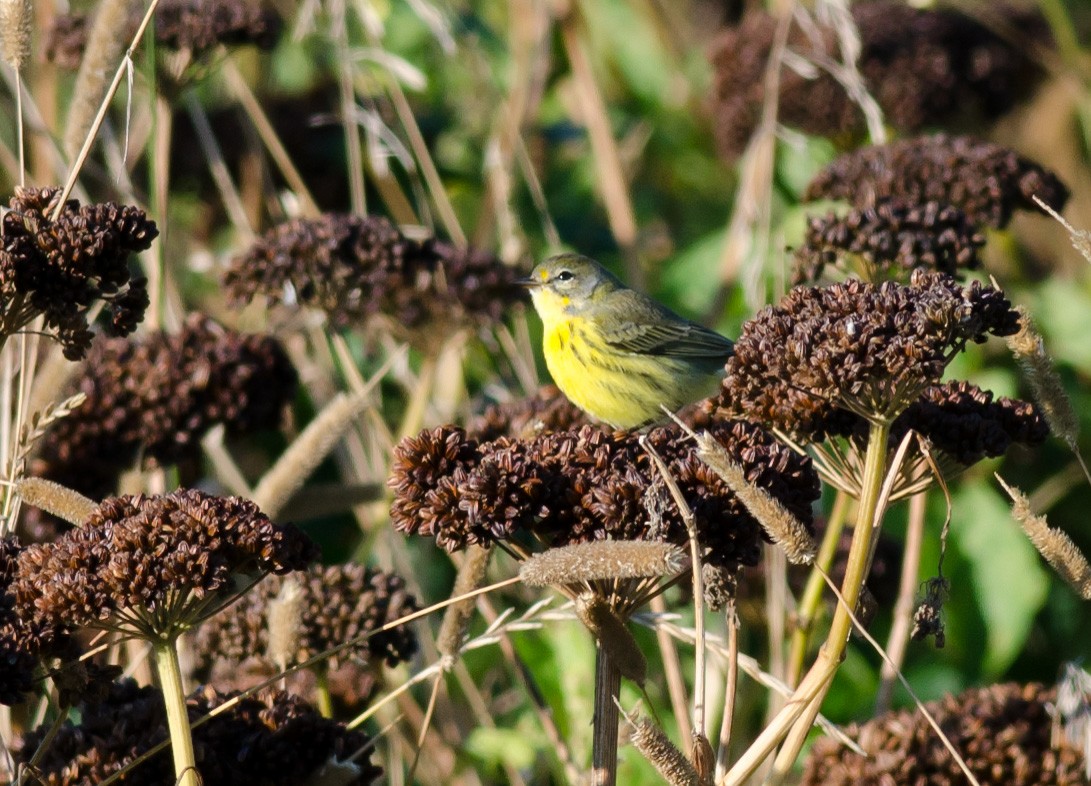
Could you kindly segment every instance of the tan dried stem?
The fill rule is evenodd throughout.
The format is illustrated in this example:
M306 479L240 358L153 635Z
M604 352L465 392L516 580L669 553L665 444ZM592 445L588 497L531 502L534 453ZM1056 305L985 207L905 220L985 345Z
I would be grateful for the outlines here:
M457 658L476 604L472 598L448 606L444 614L436 639L436 647L445 660L444 670L449 670ZM472 545L467 548L462 562L458 569L452 592L452 596L460 596L482 585L492 552L492 547Z
M1045 517L1034 513L1026 496L1021 490L1008 484L997 473L995 476L1012 500L1012 514L1037 550L1063 579L1085 600L1091 600L1091 568L1086 557L1068 535L1061 530L1050 527Z
M817 548L815 541L804 525L770 494L763 489L748 481L741 466L734 462L724 448L706 432L697 435L698 455L728 486L748 510L758 521L773 541L782 548L789 562L793 564L813 564Z

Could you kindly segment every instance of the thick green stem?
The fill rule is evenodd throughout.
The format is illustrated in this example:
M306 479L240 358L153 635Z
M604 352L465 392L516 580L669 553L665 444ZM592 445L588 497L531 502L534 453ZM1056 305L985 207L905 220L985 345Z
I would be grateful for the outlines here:
M847 609L855 609L867 571L876 510L884 475L889 437L889 422L871 424L865 463L863 487L852 544L841 592L845 602L838 604L827 639L814 663L800 682L782 710L778 713L722 780L723 786L739 786L747 782L778 744L788 738L767 783L781 783L785 777L780 768L790 756L789 768L794 761L811 727L842 658L852 623Z
M621 673L603 647L597 648L593 727L593 744L591 786L612 786L616 785L618 743L620 712L616 701L620 691Z
M328 670L324 664L315 667L313 670L316 678L315 697L317 706L322 717L327 718L333 718L333 710L332 697L330 691Z
M825 585L824 579L818 569L812 569L798 604L796 626L793 632L788 664L787 683L794 687L798 682L806 655L810 636ZM815 562L815 566L828 573L833 562L840 541L850 504L850 496L842 490L838 490Z
M844 579L841 588L842 601L837 604L830 630L818 659L832 664L839 664L843 657L852 627L852 616L855 612L869 570L873 535L877 528L881 488L885 477L889 439L889 421L871 422L865 462L860 502ZM834 672L828 678L793 725L777 758L767 783L775 786L781 783L791 770L804 744L833 680Z
M187 712L175 640L155 642L153 649L166 711L172 751L178 786L199 786L200 779L196 769L191 729Z

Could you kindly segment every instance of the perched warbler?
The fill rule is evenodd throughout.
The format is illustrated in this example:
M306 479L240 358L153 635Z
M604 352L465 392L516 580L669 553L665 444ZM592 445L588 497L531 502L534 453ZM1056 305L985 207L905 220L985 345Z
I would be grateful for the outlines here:
M554 381L568 399L593 417L622 430L635 427L663 418L663 405L671 412L712 392L733 349L733 342L717 333L685 319L641 293L633 291L595 261L576 254L560 254L541 262L521 283L530 289L534 305L544 324L544 357Z

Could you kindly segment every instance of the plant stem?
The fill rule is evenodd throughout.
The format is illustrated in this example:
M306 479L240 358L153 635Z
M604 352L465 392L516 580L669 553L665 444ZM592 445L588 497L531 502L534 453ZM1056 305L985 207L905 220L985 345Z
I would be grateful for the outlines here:
M812 569L798 605L796 625L792 635L786 682L792 686L796 685L801 674L810 636L825 584L821 574L817 569ZM838 489L814 565L829 573L844 527L850 503L850 495Z
M790 754L793 764L840 663L852 624L851 617L846 609L856 607L867 570L876 511L884 474L889 436L889 422L871 423L865 463L862 496L842 590L846 605L838 604L827 639L815 661L784 706L724 777L721 786L741 786L749 779L781 741L795 731L778 760L778 764L789 755L786 751L791 745L796 751ZM770 778L770 783L780 783L785 775L775 769Z
M927 499L927 492L920 492L910 499L908 524L898 594L893 613L893 621L886 648L889 661L884 660L881 671L881 680L876 699L876 714L884 712L889 708L899 669L904 659L910 631L910 625L918 581Z
M791 728L777 757L767 782L772 786L782 783L794 764L832 683L836 668L843 658L849 635L852 629L852 614L856 608L870 567L872 538L878 527L880 494L886 470L890 426L888 421L872 421L870 426L859 507L841 592L844 602L837 605L829 633L816 662L826 661L835 667Z
M154 655L164 701L178 786L199 786L200 780L196 769L191 730L184 696L175 639L171 639L153 643Z
M593 744L591 786L615 786L617 773L617 756L620 713L616 700L620 690L621 674L601 645L597 649L593 725Z
M324 664L313 669L316 679L315 695L317 707L323 718L333 718L333 707L329 684L328 670Z

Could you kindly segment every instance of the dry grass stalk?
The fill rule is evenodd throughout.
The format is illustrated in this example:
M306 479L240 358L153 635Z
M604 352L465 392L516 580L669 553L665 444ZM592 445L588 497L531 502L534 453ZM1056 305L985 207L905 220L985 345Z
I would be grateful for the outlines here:
M1012 515L1024 530L1031 542L1058 574L1085 600L1091 600L1091 566L1085 556L1067 534L1060 530L1050 527L1045 517L1034 513L1025 494L1017 488L1009 485L997 474L998 481L1012 499Z
M608 579L629 579L675 575L685 568L686 558L681 548L672 544L650 541L628 541L604 540L558 547L532 556L521 565L520 578L529 586L552 586Z
M722 478L755 518L759 521L766 532L784 551L791 564L812 564L817 550L814 539L801 522L790 513L775 499L764 490L747 481L743 469L732 461L724 449L707 432L697 435L698 456Z
M21 72L30 55L33 8L31 0L0 0L0 56L17 72Z
M268 633L268 643L266 653L268 659L283 671L295 660L295 655L298 649L303 609L303 588L297 579L290 577L284 583L276 597L268 603L266 622Z
M599 646L616 669L625 677L643 688L647 671L647 663L632 633L621 618L617 615L602 596L588 591L578 596L575 601L575 610L578 617L595 637Z
M1062 225L1068 233L1073 246L1087 261L1091 263L1091 231L1081 229L1077 229L1064 219L1061 215L1042 199L1036 195L1032 197L1038 206Z
M1020 331L1014 335L1007 337L1008 346L1021 367L1033 391L1034 398L1039 405L1052 431L1064 441L1071 449L1076 450L1079 430L1079 420L1055 367L1045 349L1043 339L1036 329L1025 307L1017 307L1020 317Z
M698 786L698 775L693 766L656 723L647 717L641 717L634 722L630 738L633 745L656 770L670 786Z
M443 657L445 670L449 670L460 652L476 602L472 597L447 606L438 632L436 642L437 649ZM451 594L455 597L459 597L481 586L484 581L486 571L493 548L474 545L467 548L464 559L459 568Z
M84 56L77 74L73 92L74 99L69 109L63 141L64 151L73 158L84 142L108 87L110 78L125 50L128 39L130 13L134 5L133 0L103 0L94 15L88 35Z
M82 525L98 506L96 502L60 484L40 478L28 477L18 481L16 487L19 495L24 502L63 519L76 526Z

